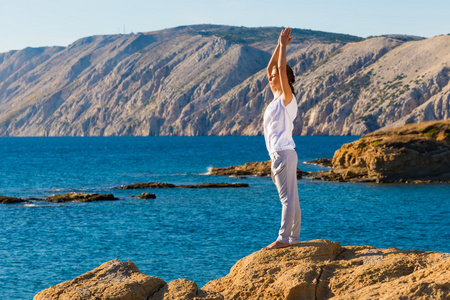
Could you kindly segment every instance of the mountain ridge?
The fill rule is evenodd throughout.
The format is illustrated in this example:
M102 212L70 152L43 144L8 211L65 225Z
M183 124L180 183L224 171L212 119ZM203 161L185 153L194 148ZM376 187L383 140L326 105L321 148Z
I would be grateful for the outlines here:
M151 32L126 35L99 35L80 39L66 47L26 48L22 50L0 53L0 136L64 136L171 135L262 135L262 113L272 97L267 80L265 68L275 46L278 28L251 28L220 25L191 25ZM448 85L450 60L450 36L439 36L427 39L398 39L390 37L377 37L365 39L353 36L293 29L294 41L288 48L288 62L297 74L296 87L300 114L295 121L294 135L360 135L387 126L449 118L450 85Z

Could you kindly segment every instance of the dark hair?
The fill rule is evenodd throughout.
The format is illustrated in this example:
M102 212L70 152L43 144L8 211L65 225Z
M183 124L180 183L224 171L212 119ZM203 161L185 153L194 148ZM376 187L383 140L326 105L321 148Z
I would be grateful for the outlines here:
M296 96L295 90L294 89L293 84L295 81L295 76L290 66L288 65L286 65L286 68L287 76L292 93Z
M293 72L293 71L289 65L286 65L287 78L289 83L289 85L294 96L296 96L295 90L294 89L293 84L295 81L295 76ZM279 70L277 65L274 65L274 67L276 70L279 75Z

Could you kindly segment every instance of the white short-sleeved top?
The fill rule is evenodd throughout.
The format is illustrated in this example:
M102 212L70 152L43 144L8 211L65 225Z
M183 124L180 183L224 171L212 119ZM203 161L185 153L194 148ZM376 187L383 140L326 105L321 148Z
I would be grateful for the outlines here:
M295 149L295 144L292 137L293 126L293 122L297 115L298 108L297 105L297 101L294 95L291 102L286 107L281 96L277 97L277 94L274 99L267 107L264 114L264 133L266 145L269 154L279 151L291 149Z

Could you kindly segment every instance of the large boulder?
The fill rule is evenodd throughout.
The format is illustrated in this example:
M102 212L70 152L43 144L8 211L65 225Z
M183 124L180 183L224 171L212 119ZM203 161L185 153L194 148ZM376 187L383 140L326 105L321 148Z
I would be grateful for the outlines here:
M401 251L397 249L379 249L369 246L351 247L342 247L337 243L325 240L315 240L300 243L289 247L275 250L256 252L238 261L232 268L229 274L224 277L209 282L201 289L220 293L227 299L382 299L448 299L450 295L450 253L444 253L413 251Z
M304 242L297 245L282 249L256 252L238 261L232 268L229 274L222 278L208 282L202 289L221 293L227 299L315 299L316 286L326 264L335 260L342 250L341 246L337 243L323 240L315 240L317 241Z
M124 263L116 259L105 263L91 271L84 274L72 280L58 284L40 292L34 298L34 300L89 299L105 299L128 300L147 299L148 296L154 294L166 284L162 279L141 273L136 265L129 261Z
M224 297L218 293L210 291L199 290L198 286L195 282L182 278L170 282L167 284L148 300L202 300L200 299L209 300L224 300Z

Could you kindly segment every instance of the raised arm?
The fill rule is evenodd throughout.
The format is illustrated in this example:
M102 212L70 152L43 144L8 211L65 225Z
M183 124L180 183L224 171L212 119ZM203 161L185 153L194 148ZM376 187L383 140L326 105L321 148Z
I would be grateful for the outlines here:
M267 67L267 73L269 80L272 75L272 72L273 68L278 66L279 55L280 45L280 41L279 39L276 47ZM274 92L276 91L271 91Z
M279 42L279 49L278 68L278 72L280 77L281 91L282 92L284 105L287 106L291 102L293 97L291 88L290 87L286 69L287 60L286 59L286 48L288 44L292 41L292 37L290 37L291 30L289 27L281 31Z

